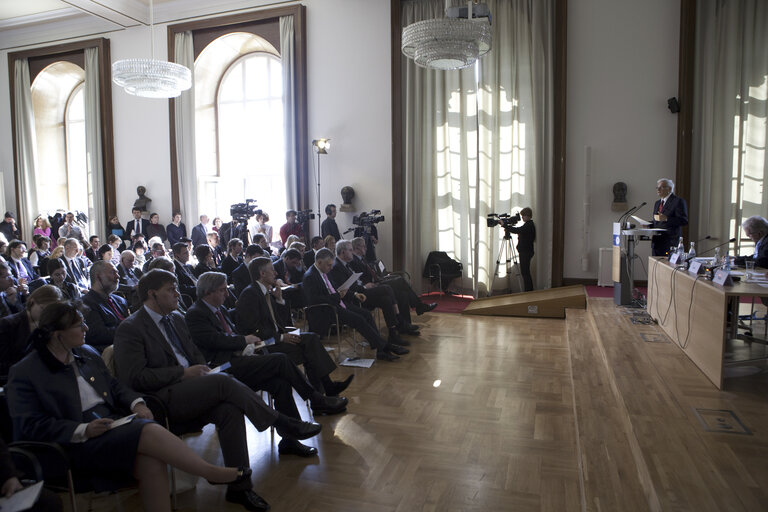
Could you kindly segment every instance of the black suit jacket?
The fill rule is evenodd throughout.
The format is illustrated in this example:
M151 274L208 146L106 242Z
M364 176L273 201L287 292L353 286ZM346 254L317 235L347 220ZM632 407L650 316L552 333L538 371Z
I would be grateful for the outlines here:
M274 269L277 274L277 278L283 280L287 284L298 284L302 282L304 273L301 269L297 268L291 269L286 269L286 265L284 260L280 259L273 264Z
M235 352L243 350L246 345L245 336L236 334L228 334L218 318L202 300L197 300L188 310L185 320L194 343L198 347L212 367L230 361ZM221 307L220 310L231 330L236 330L227 309Z
M18 439L69 444L74 431L83 420L79 390L74 369L69 365L64 365L52 356L47 349L33 351L11 369L8 386L8 403L14 426L14 435ZM142 396L111 377L99 353L90 347L85 345L73 350L78 370L85 380L108 405L117 411L128 412L132 402Z
M263 340L274 337L279 342L279 335L285 331L285 326L290 325L290 312L286 306L277 303L271 294L264 295L258 283L254 283L245 288L237 301L236 312L236 328L239 333L256 335ZM267 304L267 299L271 302L277 325L277 329L273 322Z
M130 239L135 233L136 222L134 218L134 220L128 221L126 225L126 233ZM143 234L147 240L149 237L147 233L147 229L150 224L149 220L145 219L140 219L141 230L141 234Z
M28 281L30 282L40 277L35 271L31 263L28 258L25 257L18 261L24 266L24 267L29 277ZM16 267L16 262L9 258L8 263L12 274L17 280L19 277L18 269Z
M78 287L85 288L89 287L89 273L84 262L78 257L73 258L71 262L79 271L85 279L84 281L79 281L73 272L66 258L62 257L61 259L67 271L67 280Z
M251 277L247 266L244 262L232 272L231 281L234 286L234 293L236 297L240 296L243 290L251 284Z
M0 381L5 382L11 366L21 360L29 351L29 345L28 340L31 333L29 325L29 321L26 311L22 311L2 318L0 318Z
M342 261L337 258L334 262L334 264L331 270L328 274L331 282L335 289L337 289L354 273L351 269L344 265ZM356 293L363 293L366 291L364 287L358 283L354 283L349 287L349 292Z
M174 258L175 271L178 281L179 291L184 294L189 295L192 299L196 299L196 281L192 270L187 264L183 264Z
M682 234L682 227L688 224L688 212L687 205L684 199L671 193L664 205L661 213L668 217L666 221L655 221L651 224L653 228L661 228L666 229L666 232L655 237L661 241L662 236L667 241L674 241L675 243L662 248L667 250L670 245L677 245L677 241ZM659 212L660 199L654 203L653 215Z
M207 233L205 228L202 223L200 223L192 228L191 235L192 242L194 247L196 247L199 245L207 244Z
M130 269L126 269L121 263L117 268L119 275L119 283L122 285L127 285L127 279L130 272L136 279L140 279L143 275L143 271L137 267L133 267Z
M93 247L89 247L85 250L84 254L91 262L95 262L94 263L100 259L98 252L94 251Z
M314 264L305 273L302 283L302 287L307 305L324 304L328 304L338 308L341 299L338 292L331 294L327 288L320 272ZM330 317L327 311L307 313L310 328L313 332L322 333L326 333L331 323Z
M338 226L334 218L326 217L326 219L322 222L321 227L321 236L324 238L329 235L333 236L336 241L341 240L341 235L339 231Z
M108 346L113 344L116 328L122 321L112 309L107 302L107 298L90 289L83 297L83 303L88 306L88 310L85 315L85 320L89 330L86 334L86 343L93 346L101 352ZM109 296L123 319L128 318L130 313L126 300L118 295L112 294Z
M303 259L304 266L307 270L308 269L314 264L315 260L315 254L314 250L308 248L305 252Z
M114 355L117 377L124 384L138 391L155 393L161 400L167 401L175 384L181 383L184 371L164 335L143 306L119 325L115 333L114 348ZM173 324L188 358L189 365L206 364L205 358L192 341L183 316L177 312L172 312L171 316Z
M231 284L231 276L235 269L243 263L242 258L235 259L231 256L227 255L223 260L220 265L221 271L227 275L228 281Z
M353 271L362 273L360 280L363 284L376 283L381 280L373 268L365 261L361 258L355 256L348 265Z

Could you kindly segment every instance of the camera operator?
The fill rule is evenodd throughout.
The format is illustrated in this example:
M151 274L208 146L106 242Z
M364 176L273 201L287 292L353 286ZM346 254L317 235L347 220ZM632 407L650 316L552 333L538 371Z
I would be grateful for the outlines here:
M287 222L281 227L279 232L282 243L285 245L287 238L291 235L295 235L304 240L304 232L301 224L297 220L298 211L291 209L286 212L286 218Z
M325 206L325 211L327 218L322 222L321 229L321 236L324 238L330 235L337 241L341 239L341 235L335 219L337 214L337 209L335 204L329 204Z
M532 220L532 208L526 207L520 211L519 216L523 223L521 226L509 226L509 231L518 235L517 250L519 254L520 271L524 281L524 291L533 291L533 284L530 269L530 265L534 252L534 243L536 236L535 226Z

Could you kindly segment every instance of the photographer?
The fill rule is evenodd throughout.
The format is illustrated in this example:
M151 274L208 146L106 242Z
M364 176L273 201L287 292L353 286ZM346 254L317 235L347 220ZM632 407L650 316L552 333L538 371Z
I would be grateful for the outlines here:
M534 243L536 236L535 226L532 220L532 208L526 207L520 211L519 216L523 223L520 227L509 226L509 231L518 235L517 250L519 254L520 271L524 281L524 291L533 291L533 284L530 269L530 265L534 252Z

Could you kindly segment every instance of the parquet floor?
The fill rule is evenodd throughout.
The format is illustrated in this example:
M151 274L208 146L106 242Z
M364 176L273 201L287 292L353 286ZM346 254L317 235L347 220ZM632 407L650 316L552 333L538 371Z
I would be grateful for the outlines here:
M655 326L636 326L608 299L589 299L589 310L569 310L567 320L467 316L431 313L418 318L424 335L413 339L412 353L396 363L376 362L371 369L338 368L335 379L354 371L356 378L346 395L351 401L347 414L316 419L325 426L321 435L309 441L319 448L318 459L280 458L269 434L248 429L254 488L272 504L272 511L395 512L426 511L521 511L768 510L768 401L765 375L736 380L719 393L671 343L646 343L662 332ZM754 434L750 436L704 432L691 408L732 409ZM196 487L179 495L180 511L244 511L224 501L223 490L199 481ZM103 497L81 496L80 507L98 510L141 510L134 491ZM215 432L208 427L203 434L187 442L211 460L220 460Z

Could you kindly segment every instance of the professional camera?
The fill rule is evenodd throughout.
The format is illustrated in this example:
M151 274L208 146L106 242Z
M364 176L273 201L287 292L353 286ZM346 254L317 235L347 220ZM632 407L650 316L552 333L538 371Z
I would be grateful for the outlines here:
M487 227L494 227L498 225L502 225L505 228L511 227L518 223L521 219L520 212L513 215L507 214L503 214L491 213L487 215Z
M300 224L304 224L310 220L315 219L315 215L310 208L306 210L298 211L296 221Z
M256 199L246 199L244 203L237 203L230 206L230 214L233 220L233 221L246 222L252 217L263 212L258 208Z
M363 212L358 216L353 216L353 220L352 223L360 227L369 226L376 224L385 220L385 217L382 215L378 215L382 212L379 210L372 210L369 212Z

